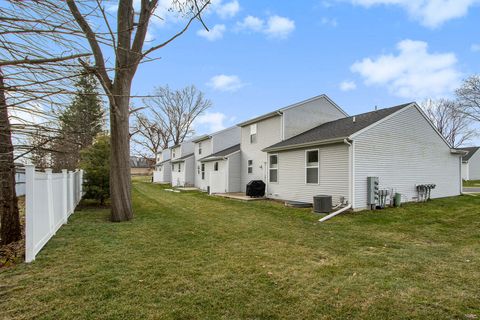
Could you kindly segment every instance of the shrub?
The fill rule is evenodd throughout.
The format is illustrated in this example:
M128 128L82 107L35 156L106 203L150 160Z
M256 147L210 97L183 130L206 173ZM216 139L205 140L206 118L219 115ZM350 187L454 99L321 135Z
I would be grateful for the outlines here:
M110 154L110 136L99 136L91 146L81 151L81 157L80 166L84 171L84 185L83 189L85 193L84 198L98 200L102 206L110 196L109 180Z

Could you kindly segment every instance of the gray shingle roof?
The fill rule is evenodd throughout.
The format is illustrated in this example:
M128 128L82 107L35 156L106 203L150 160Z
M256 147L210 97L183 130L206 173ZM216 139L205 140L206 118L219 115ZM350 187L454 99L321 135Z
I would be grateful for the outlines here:
M200 161L206 161L213 160L218 158L225 157L240 150L240 144L238 144L231 147L227 148L215 153L200 159Z
M460 148L460 150L463 150L468 152L467 155L466 155L462 157L462 161L467 161L477 152L480 147L468 147L464 148Z
M188 154L182 157L172 160L171 161L172 163L181 162L188 158L192 157L193 155L194 157L194 153L189 153L191 154Z
M283 141L268 147L263 150L265 151L278 150L304 144L319 142L319 143L331 140L346 138L359 131L388 116L412 104L413 103L408 103L389 108L382 109L357 115L339 119L334 121L328 122ZM355 117L355 123L353 120Z

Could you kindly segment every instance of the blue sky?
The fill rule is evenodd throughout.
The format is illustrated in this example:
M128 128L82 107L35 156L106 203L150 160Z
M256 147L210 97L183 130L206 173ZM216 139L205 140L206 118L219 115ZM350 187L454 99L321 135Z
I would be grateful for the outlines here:
M204 32L199 23L194 24L185 35L155 55L162 59L140 66L133 85L133 93L140 95L150 93L154 86L168 85L174 89L193 84L200 88L213 103L213 107L197 123L197 133L204 133L232 125L244 120L322 93L327 94L349 114L354 114L411 101L421 101L427 98L449 97L465 76L480 72L480 35L478 29L480 18L480 0L377 0L277 1L217 0L204 18L211 32ZM174 17L153 23L148 35L153 44L166 38L183 24Z

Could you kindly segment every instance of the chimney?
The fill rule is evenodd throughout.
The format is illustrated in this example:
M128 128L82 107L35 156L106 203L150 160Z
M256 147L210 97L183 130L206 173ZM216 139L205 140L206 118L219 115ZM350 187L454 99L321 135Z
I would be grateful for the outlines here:
M356 117L354 115L352 119L353 121L354 124L356 121Z

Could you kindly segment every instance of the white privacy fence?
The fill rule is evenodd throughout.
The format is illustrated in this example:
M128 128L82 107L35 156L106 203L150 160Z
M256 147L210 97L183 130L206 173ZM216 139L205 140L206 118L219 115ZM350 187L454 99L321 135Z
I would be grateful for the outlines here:
M18 196L24 196L25 194L25 172L23 168L16 168L15 173L15 178L16 186L15 184L16 194Z
M62 169L62 173L52 173L52 169L46 169L45 172L36 172L34 165L25 165L25 250L26 262L30 262L34 260L36 255L64 223L67 223L68 217L73 213L75 208L80 201L83 193L82 187L83 177L83 171L68 172Z

